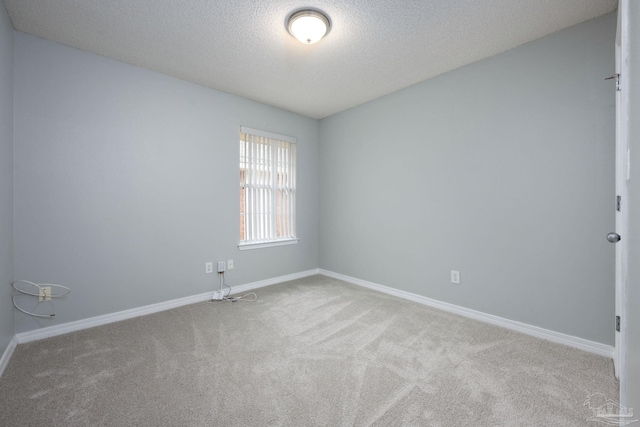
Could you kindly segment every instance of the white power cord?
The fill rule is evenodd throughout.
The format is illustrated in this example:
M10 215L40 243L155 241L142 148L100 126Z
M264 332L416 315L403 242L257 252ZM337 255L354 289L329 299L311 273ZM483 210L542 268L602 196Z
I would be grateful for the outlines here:
M243 301L252 302L257 300L257 294L254 292L250 292L246 294L245 294L235 297L226 297L220 302L230 302ZM252 299L247 299L250 295L254 295Z
M54 294L53 292L47 297L52 298L56 298L68 295L71 291L71 289L63 285L44 283L37 284L26 280L17 280L12 283L13 289L18 292L27 295L39 297L44 296L44 287L49 287L52 289L63 289L62 293ZM51 318L55 316L55 313L47 314L39 314L30 312L23 309L17 305L16 300L17 294L13 293L12 298L13 304L15 308L24 313L33 316L43 318ZM30 292L17 286L18 283L25 283L38 289L38 293Z
M207 303L224 302L232 302L243 301L252 302L258 299L256 292L251 292L238 296L230 296L232 288L225 283L224 272L219 272L220 280L220 289L217 291L215 291L211 299L207 301ZM228 288L226 295L224 293L223 286ZM247 299L252 295L254 297L251 299Z

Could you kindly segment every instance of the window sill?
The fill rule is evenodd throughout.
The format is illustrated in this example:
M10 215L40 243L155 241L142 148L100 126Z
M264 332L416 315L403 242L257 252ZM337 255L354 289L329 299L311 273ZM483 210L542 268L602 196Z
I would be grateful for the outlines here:
M296 238L294 239L290 239L270 241L263 242L245 243L238 243L238 249L242 251L247 250L259 249L264 248L271 247L288 245L297 244L300 240Z

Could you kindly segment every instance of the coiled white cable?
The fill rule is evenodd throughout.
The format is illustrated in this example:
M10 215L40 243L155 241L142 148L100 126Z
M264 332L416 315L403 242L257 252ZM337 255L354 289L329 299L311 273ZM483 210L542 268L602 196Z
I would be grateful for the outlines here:
M219 302L228 302L245 301L252 302L257 300L257 294L254 292L249 292L249 293L238 296L228 296L226 297L222 300ZM250 296L253 295L253 298L249 299L248 297Z
M22 294L39 297L43 295L44 291L43 287L51 287L52 291L50 298L56 298L68 295L71 291L71 289L63 285L44 283L37 284L26 280L18 280L11 283L14 290ZM55 316L55 313L47 314L38 314L27 311L17 305L16 298L17 294L13 293L12 298L13 304L15 308L24 313L33 316L43 318L51 318ZM18 287L17 283L26 283L27 285L34 286L39 291L36 293L27 291ZM54 294L53 289L63 289L62 293Z
M212 299L207 301L207 303L228 302L246 301L251 302L256 301L258 298L256 292L250 292L246 294L238 296L230 296L232 289L229 285L226 284L224 276L224 272L219 272L220 280L220 290L215 292L219 292L222 294L222 298L218 299L214 299L212 296ZM226 295L224 295L222 285L229 289L228 290ZM252 299L247 298L252 295L254 295Z

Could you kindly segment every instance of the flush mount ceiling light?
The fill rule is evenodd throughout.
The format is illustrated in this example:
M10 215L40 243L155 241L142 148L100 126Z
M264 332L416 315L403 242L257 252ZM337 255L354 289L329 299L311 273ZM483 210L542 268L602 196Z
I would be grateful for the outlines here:
M304 44L312 44L317 42L325 36L330 28L330 22L327 16L321 12L311 9L305 9L292 14L287 21L287 26L289 33Z

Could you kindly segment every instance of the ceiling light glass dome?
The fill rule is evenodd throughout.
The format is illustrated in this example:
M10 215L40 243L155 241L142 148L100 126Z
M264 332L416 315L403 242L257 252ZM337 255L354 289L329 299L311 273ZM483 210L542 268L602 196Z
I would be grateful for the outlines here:
M310 10L302 10L295 13L288 19L288 29L289 33L304 44L312 44L317 42L325 36L330 27L330 23L328 17L319 11L308 9Z

